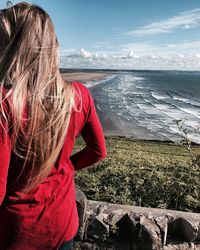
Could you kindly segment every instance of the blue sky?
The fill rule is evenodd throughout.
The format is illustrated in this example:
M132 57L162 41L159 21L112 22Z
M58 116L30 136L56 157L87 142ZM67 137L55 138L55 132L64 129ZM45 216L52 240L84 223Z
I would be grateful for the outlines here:
M60 45L61 55L61 66L65 67L69 67L109 68L137 68L150 69L154 67L156 69L179 69L200 70L200 0L176 0L172 1L156 0L137 0L139 1L129 0L36 0L28 2L36 3L45 9L49 13L53 20ZM6 1L0 1L1 7L5 6Z

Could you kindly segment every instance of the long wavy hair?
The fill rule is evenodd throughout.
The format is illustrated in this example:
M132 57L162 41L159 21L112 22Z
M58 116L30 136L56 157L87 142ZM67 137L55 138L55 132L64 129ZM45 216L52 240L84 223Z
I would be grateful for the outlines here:
M8 8L0 11L0 29L1 33L0 52L0 80L1 92L0 96L1 112L3 116L10 126L10 133L13 152L21 159L23 163L20 175L28 168L28 175L27 182L22 191L26 193L43 181L49 174L58 157L63 145L68 129L71 111L74 104L74 93L71 85L62 79L59 69L59 46L52 22L48 14L41 8L35 5L23 2L14 5L9 4ZM9 119L7 114L2 106L3 101L11 99L9 107L10 113ZM6 94L3 94L2 90L6 90Z

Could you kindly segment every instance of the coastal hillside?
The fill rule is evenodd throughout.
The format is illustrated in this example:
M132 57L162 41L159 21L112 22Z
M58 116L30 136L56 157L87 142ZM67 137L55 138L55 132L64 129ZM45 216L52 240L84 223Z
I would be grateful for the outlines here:
M200 173L200 167L198 162L193 163L190 154L185 145L177 145L173 143L169 143L154 141L131 140L124 137L110 136L106 136L107 150L107 158L95 166L76 172L75 176L76 184L78 184L87 197L89 199L121 204L133 205L147 207L162 208L186 211L200 212L200 185L199 181ZM75 146L75 152L84 147L84 142L79 137ZM200 153L200 146L192 146L192 152L197 160Z

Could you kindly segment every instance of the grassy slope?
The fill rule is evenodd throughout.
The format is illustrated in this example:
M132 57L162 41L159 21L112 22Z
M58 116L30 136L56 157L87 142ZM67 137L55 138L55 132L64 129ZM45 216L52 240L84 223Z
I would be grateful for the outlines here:
M124 138L110 136L106 138L108 156L104 161L92 167L76 172L75 177L76 183L78 184L89 199L99 200L123 204L129 204L150 207L156 207L190 211L200 212L200 168L193 166L189 153L185 146L156 142L135 141ZM83 141L78 139L75 147L75 151L79 150L84 147ZM200 155L200 147L192 147L194 155Z

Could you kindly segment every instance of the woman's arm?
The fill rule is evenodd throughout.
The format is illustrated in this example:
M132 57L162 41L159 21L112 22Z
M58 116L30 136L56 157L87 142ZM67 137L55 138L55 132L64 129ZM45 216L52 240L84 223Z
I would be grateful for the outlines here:
M70 158L75 169L76 170L78 170L94 164L99 161L105 158L106 156L106 146L104 137L103 130L98 117L96 111L93 99L89 93L90 106L86 122L81 132L81 134L86 144L85 148L79 152L74 154Z

